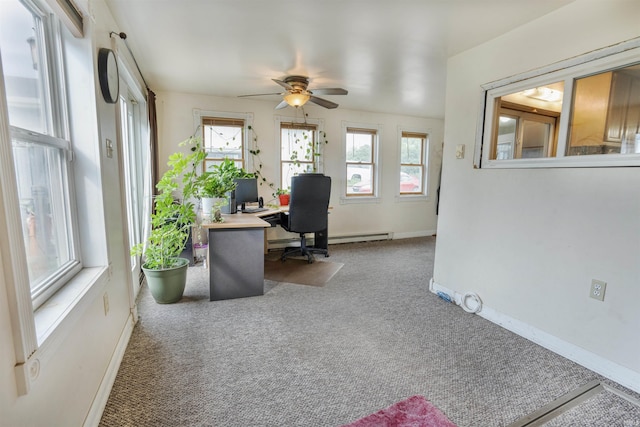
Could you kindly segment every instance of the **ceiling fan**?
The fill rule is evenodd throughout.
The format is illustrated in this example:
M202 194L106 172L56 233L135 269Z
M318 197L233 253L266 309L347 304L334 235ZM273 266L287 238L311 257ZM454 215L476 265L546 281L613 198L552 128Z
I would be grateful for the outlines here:
M285 80L271 79L276 83L286 89L286 92L282 93L255 94L238 96L241 97L263 96L270 95L279 95L283 96L283 100L274 109L281 109L287 106L299 107L304 105L308 101L329 109L337 108L338 104L314 95L347 95L348 91L341 88L319 88L312 91L307 89L309 82L308 77L296 75L284 77Z

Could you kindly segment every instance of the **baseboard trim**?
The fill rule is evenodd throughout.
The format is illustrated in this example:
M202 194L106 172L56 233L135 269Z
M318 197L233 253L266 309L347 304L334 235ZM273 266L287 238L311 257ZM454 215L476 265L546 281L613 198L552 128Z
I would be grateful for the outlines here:
M485 319L535 343L607 378L635 392L640 393L640 373L636 372L573 344L534 327L528 324L483 305L482 309L477 314ZM444 292L459 306L462 295L455 291L439 284L431 278L428 289L433 293Z
M97 427L100 421L114 383L122 360L137 319L137 315L134 310L130 315L123 330L101 383L82 427Z

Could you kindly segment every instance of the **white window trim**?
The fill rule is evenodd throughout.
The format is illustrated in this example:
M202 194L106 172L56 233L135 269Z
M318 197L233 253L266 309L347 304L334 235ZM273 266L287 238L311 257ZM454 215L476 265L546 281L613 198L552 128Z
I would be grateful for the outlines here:
M84 312L92 307L95 301L103 292L109 277L106 260L107 254L104 239L104 230L104 211L101 198L96 204L95 193L86 192L82 196L84 203L91 198L92 214L83 220L84 226L77 223L77 204L71 213L84 239L79 249L84 263L86 252L91 253L90 266L86 265L38 309L34 310L27 265L24 255L25 250L22 232L16 179L14 171L13 152L4 80L0 78L0 169L2 176L0 183L0 233L7 238L0 240L0 268L6 288L15 360L14 371L18 395L26 395L37 382L40 376L57 357L59 348L72 330L77 327L77 322ZM99 148L92 144L74 149L82 152L87 161L76 160L74 166L69 171L69 181L75 184L76 176L99 178ZM90 139L95 133L95 122L79 119L67 124L62 115L54 118L53 127L64 121L61 131L66 139L73 135L80 140ZM68 103L67 96L83 92L80 98L71 102L78 104L77 110L86 111L78 106L86 106L87 95L81 89L70 91L58 87L55 97L62 101ZM73 48L63 44L60 55L67 55L69 49L77 50L78 46L87 47L86 40L73 38ZM76 67L77 72L84 77L93 71ZM79 76L69 76L69 63L65 65L66 79L73 80ZM83 59L95 63L95 57L89 55ZM61 34L61 41L70 42L65 33ZM77 190L70 187L72 198ZM95 117L96 110L91 110L91 117ZM87 239L93 243L87 248ZM4 74L0 62L0 75ZM82 172L75 176L76 168Z
M382 184L380 178L382 174L382 166L379 160L379 154L383 128L382 124L376 124L342 121L341 128L342 128L341 135L342 142L341 157L341 191L340 204L364 204L381 203L381 196ZM347 196L346 191L347 172L346 163L346 137L348 128L366 129L375 131L376 135L374 145L373 159L374 167L374 175L373 179L374 189L374 194L365 196Z
M27 265L21 254L25 253L24 240L21 227L11 226L21 223L15 175L13 171L12 147L5 101L6 97L4 84L0 81L0 98L3 112L0 116L0 140L4 141L0 146L0 170L6 171L0 183L0 204L3 208L4 220L0 225L0 229L7 238L2 240L0 247L4 280L8 296L16 362L15 371L18 395L27 394L43 369L55 357L57 348L75 324L74 320L90 307L97 296L102 292L107 276L105 267L84 268L69 281L38 309L34 311L31 295ZM102 286L94 286L100 282Z
M316 137L319 141L323 142L325 138L320 136L324 134L324 120L307 118L304 120L297 119L294 117L280 116L278 115L273 117L275 121L274 132L274 141L276 141L277 151L275 155L275 159L277 167L277 171L278 179L274 182L278 182L278 188L282 182L282 162L281 155L282 151L281 144L281 123L289 123L305 125L316 125ZM324 173L324 142L320 145L320 156L315 156L313 162L317 173ZM318 143L314 140L314 144Z
M141 188L145 188L141 196L143 206L141 216L144 220L140 224L141 241L145 242L151 231L151 223L150 216L153 206L153 187L151 173L151 154L149 142L150 134L150 126L148 114L147 94L144 89L145 87L144 80L140 74L131 70L137 70L134 59L130 56L120 56L125 52L129 53L127 49L117 49L119 75L121 80L120 85L121 90L126 90L135 101L135 107L142 123L135 130L139 141L146 141L148 146L135 148L140 152L144 151L144 156L148 161L148 169L139 171L138 174L143 175ZM139 280L129 285L130 299L130 308L135 312L135 302L143 283ZM132 271L135 269L140 272L141 257L137 256L136 263L130 265ZM128 227L132 227L128 223L125 235L126 247L131 247ZM123 179L120 190L123 197L123 203L127 203L125 199L126 190L124 187L125 183ZM121 131L122 121L128 119L119 116L118 123ZM119 139L118 147L122 149L123 143ZM123 152L119 157L120 161L124 162Z
M249 151L254 149L254 143L250 127L253 128L253 121L254 117L253 113L242 113L218 111L194 109L193 111L194 121L194 129L199 129L202 125L202 117L220 118L244 120L243 139L243 156L245 160L244 168L249 171L256 170L253 157Z
M474 167L489 169L520 168L583 167L607 167L640 166L640 154L610 154L579 156L565 156L574 79L584 77L627 65L640 62L640 37L607 47L534 70L483 85L481 93L481 107L479 111L474 158ZM495 98L533 86L551 83L564 80L565 84L564 100L559 125L558 143L556 157L531 159L493 160L489 159L493 118L495 114L494 103Z
M429 187L430 161L431 157L430 152L430 135L431 129L424 129L398 126L397 131L397 139L398 151L397 149L398 166L400 169L401 161L401 145L403 132L416 133L426 135L423 157L424 173L422 185L423 185L421 194L401 194L400 189L400 174L398 174L396 188L396 202L408 202L425 201L429 200Z

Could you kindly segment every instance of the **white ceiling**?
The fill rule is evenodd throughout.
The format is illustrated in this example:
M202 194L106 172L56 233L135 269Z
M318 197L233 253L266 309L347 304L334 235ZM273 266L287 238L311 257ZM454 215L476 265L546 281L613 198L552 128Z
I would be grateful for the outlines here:
M573 0L242 0L105 0L114 17L127 36L126 42L133 53L148 85L154 91L176 91L229 97L257 93L277 93L283 91L271 79L281 79L290 74L310 76L309 89L325 87L343 87L350 92L345 96L321 96L339 104L341 108L435 118L443 118L447 58L491 39L567 4ZM282 99L276 95L252 98L276 104Z

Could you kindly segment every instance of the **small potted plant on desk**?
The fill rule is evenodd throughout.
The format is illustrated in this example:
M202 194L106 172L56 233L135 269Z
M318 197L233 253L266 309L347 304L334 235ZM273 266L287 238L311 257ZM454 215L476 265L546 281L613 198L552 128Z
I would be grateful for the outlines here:
M280 206L288 206L290 201L290 194L288 189L281 189L279 187L273 195L278 197Z
M225 179L215 172L205 172L202 176L201 186L199 192L202 202L203 216L213 221L218 222L222 221L221 212L221 208L225 205L229 203L229 195L235 188L235 183Z
M199 195L202 199L203 203L203 215L217 222L222 221L221 213L236 213L233 204L235 198L234 191L236 187L235 179L240 178L254 178L255 174L247 172L242 168L237 167L235 161L226 157L220 164L213 165L210 171L204 173L200 179L198 184L199 188Z
M171 155L168 162L169 169L156 185L159 193L154 199L155 212L151 216L152 230L147 241L134 246L131 250L131 255L135 256L144 255L144 263L142 267L151 293L157 303L171 303L179 301L182 297L186 283L186 276L189 260L179 257L186 245L196 219L196 215L192 198L197 197L198 183L197 169L204 159L205 154L200 147L200 138L192 137L182 142L180 146L188 146L191 151L188 155L178 152ZM181 189L182 194L179 200L173 194Z

